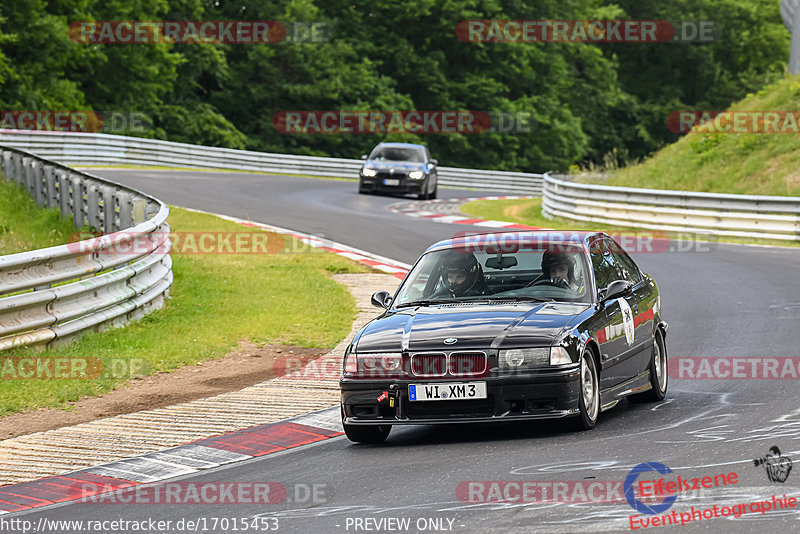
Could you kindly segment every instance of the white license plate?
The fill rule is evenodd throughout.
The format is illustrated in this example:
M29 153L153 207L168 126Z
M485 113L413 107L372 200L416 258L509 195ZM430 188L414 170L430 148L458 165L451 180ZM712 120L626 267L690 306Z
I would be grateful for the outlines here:
M384 179L382 184L389 186L398 186L401 180L397 179Z
M458 383L413 384L409 384L409 401L457 400L470 399L483 399L487 398L486 382L460 382Z

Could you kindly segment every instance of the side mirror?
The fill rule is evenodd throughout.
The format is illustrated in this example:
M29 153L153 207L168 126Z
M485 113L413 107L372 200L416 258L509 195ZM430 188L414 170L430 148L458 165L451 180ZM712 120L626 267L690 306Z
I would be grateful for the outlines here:
M632 285L630 282L623 280L617 280L608 285L605 297L603 298L603 302L614 299L626 296L631 293Z
M369 157L365 154L363 154L362 156L361 154L361 159L364 160L365 160Z
M376 307L386 309L391 305L392 298L388 292L384 290L380 290L375 292L371 297L371 304Z
M432 165L436 165L438 164L438 160L436 159L431 159L430 162Z

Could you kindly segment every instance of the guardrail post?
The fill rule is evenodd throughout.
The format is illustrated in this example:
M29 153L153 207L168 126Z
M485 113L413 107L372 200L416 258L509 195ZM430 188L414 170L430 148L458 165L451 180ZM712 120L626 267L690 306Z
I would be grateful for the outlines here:
M8 164L6 166L6 180L14 181L15 182L19 182L19 160L23 157L18 154L13 154L13 152L8 160Z
M115 191L113 187L107 186L102 186L101 188L103 200L103 233L110 233L118 229L115 225L116 208L115 203Z
M37 205L44 207L48 206L46 176L47 166L43 163L39 161L34 161L33 166L33 174L36 193L36 198Z
M51 208L59 205L57 194L57 179L55 173L55 168L50 165L44 165L44 175L46 187L46 204L48 208Z
M56 179L58 183L58 197L61 217L66 218L72 215L70 200L71 200L70 193L70 185L68 176L66 172L59 170L56 173Z
M73 175L71 179L72 185L72 205L73 223L75 228L82 228L86 222L84 207L85 205L83 197L83 178L79 175Z
M100 198L99 190L97 184L87 181L86 184L87 188L86 211L88 224L91 229L98 230L102 229Z
M117 197L119 205L119 230L134 226L133 217L133 210L132 195L123 191L117 192Z
M28 157L22 157L22 185L31 196L35 198L35 195L33 181L33 176L32 158Z
M136 225L141 223L146 220L146 200L140 198L136 198L132 203L132 210L133 224Z
M10 159L11 153L7 151L3 150L0 153L0 173L2 173L4 181L8 181L7 173L9 168L10 163Z

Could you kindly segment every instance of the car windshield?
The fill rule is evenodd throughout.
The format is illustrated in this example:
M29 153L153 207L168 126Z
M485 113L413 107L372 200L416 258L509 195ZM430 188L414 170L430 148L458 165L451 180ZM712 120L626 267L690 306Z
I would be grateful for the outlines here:
M370 157L371 160L380 161L397 161L420 162L424 162L425 158L423 150L416 148L386 147L378 147L373 152Z
M495 250L448 249L431 252L423 256L410 273L400 288L395 303L397 307L453 302L498 300L591 302L590 287L591 279L588 275L586 257L580 244L548 243L507 252Z

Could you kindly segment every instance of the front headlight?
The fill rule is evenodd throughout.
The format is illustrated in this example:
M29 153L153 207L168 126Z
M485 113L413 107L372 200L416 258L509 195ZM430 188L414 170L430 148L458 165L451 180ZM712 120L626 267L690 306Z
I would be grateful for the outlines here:
M376 170L372 169L365 168L363 169L362 170L362 174L366 177L372 177L376 176L377 172Z
M516 368L520 367L524 364L535 366L549 365L549 348L530 348L528 349L523 349L501 350L499 354L499 359L500 367L512 368Z
M400 353L370 353L364 354L350 353L347 357L344 364L344 374L372 378L382 378L398 376L401 372L402 362L402 357Z
M424 173L421 171L413 171L409 172L408 177L411 179L421 179L424 177Z
M538 367L552 365L560 365L572 363L570 356L564 347L557 346L546 348L536 348L501 350L499 353L499 364L501 368L519 368L524 365L534 367Z

